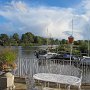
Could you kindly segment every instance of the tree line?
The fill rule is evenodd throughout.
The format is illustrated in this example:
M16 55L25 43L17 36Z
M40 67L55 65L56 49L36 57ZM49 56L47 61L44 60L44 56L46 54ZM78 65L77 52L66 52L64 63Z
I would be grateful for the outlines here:
M30 32L27 32L21 35L21 36L17 33L13 33L15 34L8 36L10 35L4 34L0 34L0 45L3 46L27 46L40 45L46 45L47 43L47 38L42 37L40 36L36 36ZM48 44L58 44L60 41L57 39L49 38L48 40Z
M83 55L81 56L87 56L89 54L90 56L90 40L76 40L78 41L74 41L72 44L72 50L73 48L72 53L72 54L77 55L81 55L79 56ZM57 50L58 48L58 52L61 52L66 53L64 52L70 53L71 50L70 45L67 41L67 40L64 39L60 42L63 42L58 46Z

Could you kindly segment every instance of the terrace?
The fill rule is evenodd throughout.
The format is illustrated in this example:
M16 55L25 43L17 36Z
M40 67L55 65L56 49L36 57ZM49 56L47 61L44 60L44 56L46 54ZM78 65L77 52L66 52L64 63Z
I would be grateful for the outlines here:
M16 74L14 75L20 77L24 77L26 82L27 90L34 90L32 89L39 90L68 90L66 89L71 90L76 90L78 89L78 85L72 85L71 83L71 85L67 83L65 83L53 81L56 78L52 79L52 82L50 81L51 79L50 78L50 74L48 79L50 79L49 81L45 80L36 79L34 76L36 74L40 73L51 74L62 75L73 76L77 77L81 79L81 90L89 90L90 88L89 82L90 83L89 77L89 73L87 73L89 70L89 66L85 65L85 64L84 62L81 66L79 60L78 62L72 61L70 66L70 61L68 60L62 60L58 59L58 60L53 59L53 60L51 59L47 60L49 59L45 60L31 59L26 58L24 59L19 58L17 63L18 65L18 69L14 72L12 73ZM66 77L62 78L62 82L64 79ZM44 77L40 78L42 79ZM71 81L70 79L69 83ZM17 85L16 86L17 88Z

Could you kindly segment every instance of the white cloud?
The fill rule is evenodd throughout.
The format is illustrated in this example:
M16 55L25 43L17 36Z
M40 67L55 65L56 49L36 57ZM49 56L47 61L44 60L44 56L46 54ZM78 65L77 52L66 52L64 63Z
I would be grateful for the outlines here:
M14 25L10 25L6 30L6 32L9 32L9 30L12 30L12 32L20 32L22 33L29 32L29 31L37 35L46 36L46 37L48 36L47 33L47 27L48 29L48 34L55 38L59 38L60 39L65 38L66 40L68 36L71 35L72 29L72 16L74 21L73 25L74 27L73 26L74 35L75 39L81 39L86 38L88 37L84 37L87 33L86 34L84 33L86 29L86 26L89 26L87 25L90 20L89 19L90 14L88 9L90 9L90 5L87 4L90 2L90 1L86 0L82 2L78 8L83 8L83 10L86 10L84 14L78 14L77 10L73 8L64 8L50 7L40 6L36 7L32 7L25 3L21 1L16 2L12 1L11 3L7 5L1 6L0 13L0 15L7 19L8 20L10 20L8 21ZM4 28L5 26L5 25L8 26L5 23Z

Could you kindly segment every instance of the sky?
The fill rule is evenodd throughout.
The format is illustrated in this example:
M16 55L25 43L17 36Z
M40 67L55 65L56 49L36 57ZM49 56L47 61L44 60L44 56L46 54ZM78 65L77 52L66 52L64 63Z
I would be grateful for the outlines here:
M90 0L0 0L0 34L4 33L10 35L11 35L14 33L18 33L19 35L23 34L27 32L30 32L34 34L35 35L46 37L56 38L61 39L66 39L71 35L73 35L75 39L75 40L88 39L90 38L89 35L90 37Z

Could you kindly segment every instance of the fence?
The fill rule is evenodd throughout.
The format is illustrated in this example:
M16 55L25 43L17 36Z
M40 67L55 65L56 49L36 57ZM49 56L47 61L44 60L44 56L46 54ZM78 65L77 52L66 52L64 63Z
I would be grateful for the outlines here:
M17 68L14 72L15 75L20 77L24 77L25 75L30 74L32 77L33 75L33 74L41 72L40 73L42 72L43 74L44 72L47 73L59 73L57 74L62 73L69 74L73 75L71 74L76 74L77 76L77 72L76 68L77 68L83 71L83 74L82 83L90 83L90 77L89 79L90 75L90 71L89 66L88 67L85 63L81 64L80 63L79 61L72 61L71 67L70 65L70 61L68 60L53 59L51 59L47 60L49 59L45 60L46 59L42 60L27 58L18 58L17 63L16 61L17 65ZM61 68L64 67L64 70Z

